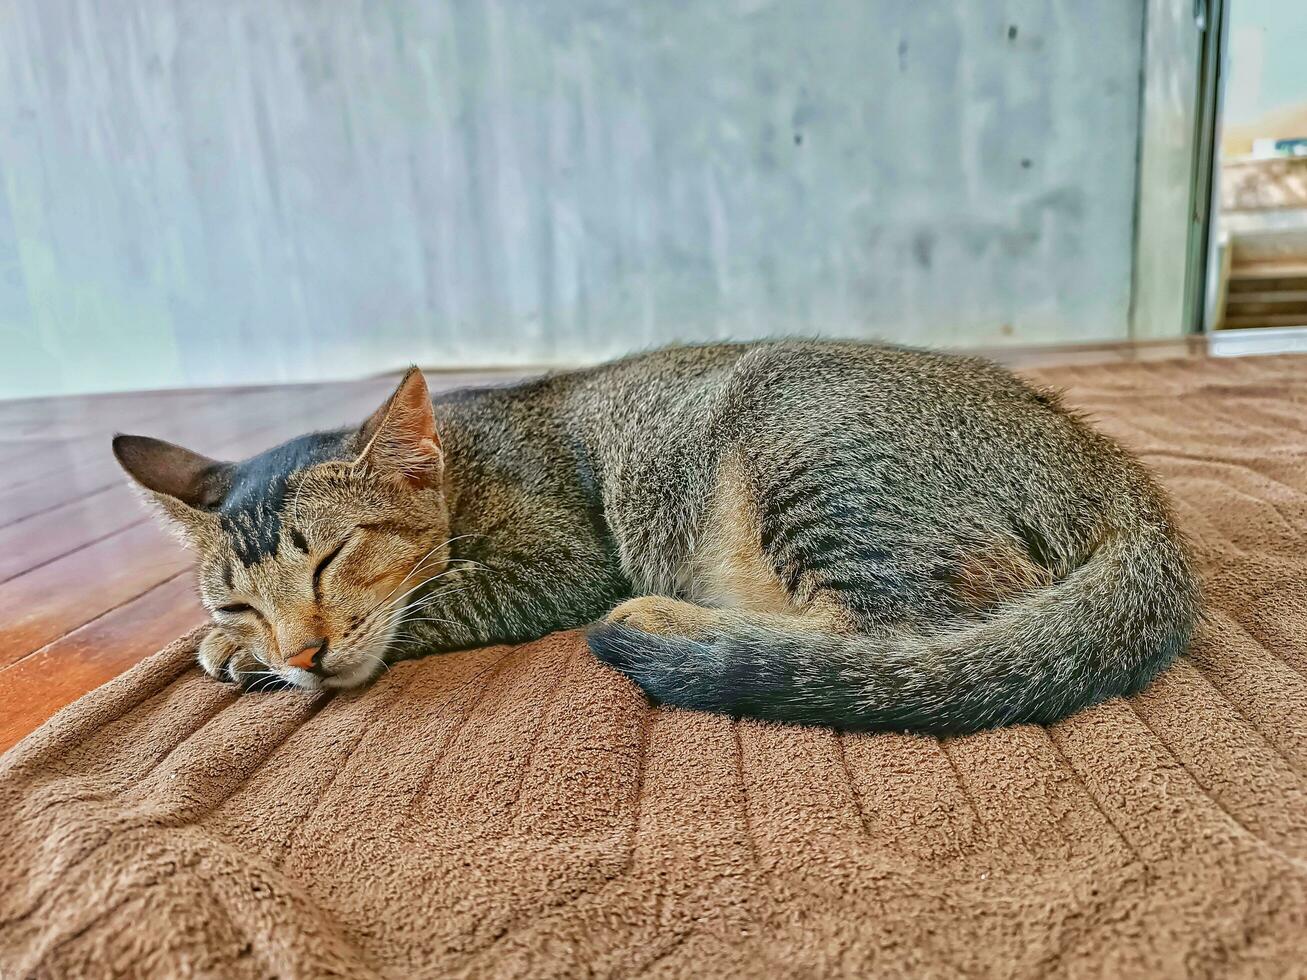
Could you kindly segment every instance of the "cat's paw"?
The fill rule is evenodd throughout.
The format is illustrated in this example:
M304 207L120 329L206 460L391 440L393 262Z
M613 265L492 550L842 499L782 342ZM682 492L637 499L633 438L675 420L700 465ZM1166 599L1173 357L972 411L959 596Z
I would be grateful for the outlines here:
M650 634L701 638L709 629L713 620L714 611L691 603L664 596L651 595L639 597L623 602L611 611L605 618L606 623L627 626Z
M220 629L213 629L202 639L197 656L198 663L207 674L221 681L246 685L265 672L265 668L250 652L239 645Z

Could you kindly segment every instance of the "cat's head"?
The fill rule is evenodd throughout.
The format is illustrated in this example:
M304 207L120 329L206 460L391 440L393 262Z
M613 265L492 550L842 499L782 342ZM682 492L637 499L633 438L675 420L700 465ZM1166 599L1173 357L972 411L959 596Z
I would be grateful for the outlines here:
M395 392L359 429L305 435L240 462L219 462L175 445L143 436L118 435L112 445L118 461L175 532L196 552L200 595L221 633L257 660L263 670L305 689L348 687L364 683L379 671L410 591L436 575L448 564L448 514L443 491L444 461L425 378L416 368L409 371Z

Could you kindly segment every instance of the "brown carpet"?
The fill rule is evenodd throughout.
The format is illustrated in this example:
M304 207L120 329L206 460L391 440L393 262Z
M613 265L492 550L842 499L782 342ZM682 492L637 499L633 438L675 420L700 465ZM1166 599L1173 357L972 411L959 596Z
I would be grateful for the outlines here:
M200 676L186 638L68 709L0 760L0 975L419 976L1307 976L1307 357L1252 360L1145 364L1039 372L1145 457L1173 489L1207 581L1212 612L1192 652L1142 697L1097 708L1051 728L1024 727L955 740L838 734L649 709L629 684L593 663L576 634L399 665L367 692L327 699L292 693L242 697Z

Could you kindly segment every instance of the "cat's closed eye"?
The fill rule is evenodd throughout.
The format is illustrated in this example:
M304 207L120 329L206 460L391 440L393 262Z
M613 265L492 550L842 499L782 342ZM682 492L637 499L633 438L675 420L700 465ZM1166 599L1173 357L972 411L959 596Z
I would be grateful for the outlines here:
M232 615L236 615L252 611L252 607L248 604L242 603L233 603L217 607L216 612Z
M343 542L337 546L322 559L315 568L313 575L313 584L316 591L319 587L321 578L329 564L341 553L347 542Z

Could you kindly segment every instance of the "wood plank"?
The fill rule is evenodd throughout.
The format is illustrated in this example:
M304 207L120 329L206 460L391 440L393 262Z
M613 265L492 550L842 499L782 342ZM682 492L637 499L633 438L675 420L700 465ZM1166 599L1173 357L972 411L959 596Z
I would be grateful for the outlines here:
M97 412L110 409L120 415L132 412L156 414L155 407L177 400L201 400L229 398L261 393L284 393L313 388L340 388L356 385L368 385L389 379L394 383L403 375L402 369L362 377L240 385L152 389L67 395L35 396L18 399L0 399L0 429L9 421L20 419L40 420L49 416L51 405L59 405L61 415L94 417ZM458 370L446 373L470 376L473 372Z
M1278 278L1307 278L1307 265L1300 261L1254 261L1233 265L1230 273L1232 281L1238 280Z
M12 662L95 615L163 580L191 562L178 545L155 527L142 523L143 513L120 473L109 488L73 503L91 503L97 516L77 512L77 508L66 506L0 530L0 535L8 534L10 547L29 556L29 570L0 583L0 664ZM322 408L301 404L296 413L289 413L263 429L238 437L231 445L244 451L306 429L305 416L317 416ZM41 551L72 543L59 532L49 534L51 526L59 527L72 515L91 517L79 526L88 544L66 552L63 556L40 561ZM329 392L334 401L332 410L349 412L374 400L375 393L367 390L342 397ZM98 531L108 527L111 532L95 541ZM119 522L121 530L112 530L113 522ZM113 506L122 508L115 518Z
M210 393L202 396L175 395L163 400L122 407L113 404L99 405L88 403L81 407L72 407L61 399L50 399L44 410L34 411L32 415L14 416L0 421L0 430L11 447L0 461L13 462L52 442L83 439L111 433L121 426L143 425L164 419L183 418L192 413L221 406L224 400L220 394Z
M212 395L202 401L178 404L171 398L167 409L149 418L129 420L106 414L96 417L93 424L80 426L83 434L53 441L33 439L28 453L0 465L0 500L8 490L29 485L57 473L75 472L104 459L112 435L121 431L147 430L158 438L178 441L211 431L237 430L247 420L265 418L268 412L297 396L284 390L270 389L250 393L237 398ZM302 397L322 397L330 388L316 386L307 390Z
M15 427L33 422L42 423L66 421L74 425L83 420L93 421L104 414L126 419L143 419L157 417L169 404L180 405L209 401L224 396L220 389L201 390L197 389L167 392L138 392L46 397L18 400L0 401L0 428Z
M0 666L11 664L76 628L157 586L163 581L191 568L191 557L152 522L137 524L0 585Z
M238 404L246 398L276 396L283 388L243 389L238 393L216 391L167 393L163 395L144 395L129 401L100 396L77 399L52 398L42 400L21 414L4 413L0 404L0 431L10 448L24 447L29 451L53 440L60 441L100 436L120 429L125 426L150 425L160 420L183 419L197 413L220 409L225 405ZM12 455L4 455L0 460L12 459Z
M71 441L69 438L47 434L38 441L36 437L26 438L12 436L0 428L0 473L8 473L11 469L11 464L17 464L38 446L62 446Z
M109 679L205 618L191 588L190 557L151 524L120 477L112 486L0 530L0 718L0 751L14 743L61 707ZM280 401L293 403L293 410L279 409L269 424L245 431L214 452L240 456L297 433L361 417L391 389L394 378L380 378L357 384L324 386L324 400L310 398L304 388L282 390ZM469 380L466 374L433 379L433 389L458 387Z
M286 434L268 437L267 446L298 432L358 423L388 395L397 379L384 375L353 382L241 389L242 399L235 402L219 393L213 401L187 411L175 411L155 423L137 427L142 433L187 444L215 456L237 456L265 447L248 443L240 449L230 449L231 441L258 426L258 431L269 431L281 418L297 418L300 429L276 429ZM97 433L49 445L35 474L14 464L0 464L0 527L52 510L68 502L103 491L122 478L109 448L111 434L125 427L105 422ZM436 372L429 379L433 393L474 384L517 380L522 374L502 373ZM305 406L316 407L318 414L302 411ZM58 473L59 483L51 486L51 478Z
M1237 329L1271 327L1288 327L1307 326L1307 315L1301 314L1289 314L1281 315L1261 314L1259 315L1241 316L1227 315L1222 323L1222 329Z
M40 725L61 708L108 681L203 621L205 616L192 591L189 574L182 574L50 643L37 652L14 665L0 669L0 753L7 749Z
M59 708L112 677L205 618L191 587L191 557L149 522L119 474L114 485L0 530L0 650L0 749L12 744ZM293 409L274 411L275 421L244 431L216 451L239 456L300 432L324 426L324 419L346 423L362 416L387 393L394 379L383 378L348 386L325 386L319 399L302 389L284 390L277 401L293 403ZM193 412L185 422L195 425Z
M1228 298L1229 303L1307 303L1307 289L1286 289L1282 290L1266 289L1250 289L1231 293ZM1254 283L1260 287L1262 283Z
M1103 342L1055 345L969 348L959 349L957 353L981 356L1014 369L1076 364L1085 365L1131 361L1171 359L1206 355L1206 337L1185 337L1175 339L1135 342Z
M149 519L146 511L125 482L116 485L23 521L0 527L0 584L121 530Z
M153 523L143 521L141 508L123 484L125 479L119 473L112 487L105 491L101 521L123 521L123 528L20 573L0 584L0 666L16 662L41 646L156 585L191 565L192 557ZM238 456L319 425L322 419L361 416L391 385L386 380L320 393L330 402L326 407L296 395L294 411L281 412L272 423L237 437L230 443ZM48 522L36 518L9 526L18 529L10 543L30 556L44 546L42 533L72 509L65 507L50 511ZM90 540L101 525L83 523L82 530ZM123 504L121 516L115 519L111 510L115 502ZM27 524L35 524L36 544L27 536Z
M5 493L0 501L0 528L43 514L68 503L105 490L121 482L123 478L120 470L118 477L106 466L99 466L83 474L72 474L62 475L57 479L24 485Z
M307 392L281 390L232 405L217 404L211 412L181 418L176 425L158 427L164 438L189 442L199 451L217 454L228 452L224 447L252 432L285 431L279 424L286 416L295 418L302 431L361 421L372 401L382 398L390 383L383 380L341 386L327 386ZM57 470L57 477L47 476L28 479L0 492L0 527L49 511L68 502L99 492L122 481L122 473L112 456L108 433L87 443L87 455L68 459L66 467ZM304 413L305 405L317 409L321 418ZM343 404L351 410L347 416L340 409ZM277 441L274 435L267 444Z
M113 485L31 517L0 527L0 583L72 551L146 519L147 512L120 474ZM317 426L320 418L329 414L349 418L362 415L381 396L370 385L353 392L327 391L322 396L332 400L330 407L325 409L307 397L297 399L295 412L282 412L277 420L266 427L249 431L213 450L218 455L241 457Z
M1230 298L1227 304L1226 311L1228 317L1294 316L1301 317L1307 322L1307 299L1299 300L1283 299L1273 294L1249 294L1273 297L1271 299L1255 301L1246 299L1242 293Z
M0 502L6 501L11 492L47 481L56 474L72 474L75 480L88 469L103 465L112 435L119 431L147 428L158 432L160 437L173 439L222 417L239 418L242 412L232 410L231 403L215 398L207 402L172 406L157 417L132 422L104 415L89 424L85 423L75 426L77 434L64 438L51 438L46 434L30 437L26 452L0 463ZM257 413L258 405L250 407L251 413ZM72 426L57 431L72 431Z
M60 399L52 399L44 418L33 424L33 431L25 436L15 427L0 422L0 433L4 434L12 451L7 457L0 457L0 469L11 474L10 481L0 472L0 487L9 486L97 453L117 431L140 431L176 441L204 434L211 428L220 429L242 418L263 418L269 407L283 405L326 392L359 389L384 391L385 383L371 380L344 384L317 384L277 387L246 388L228 392L214 391L192 398L179 393L167 393L150 405L145 403L129 414L122 414L116 407L90 405L71 413ZM56 465L36 469L44 456ZM11 447L26 447L20 456Z

